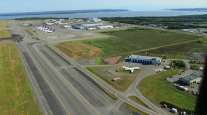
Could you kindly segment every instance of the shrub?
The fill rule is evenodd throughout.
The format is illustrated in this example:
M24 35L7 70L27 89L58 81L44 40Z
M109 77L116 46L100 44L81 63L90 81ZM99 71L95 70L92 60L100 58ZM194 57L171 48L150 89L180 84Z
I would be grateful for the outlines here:
M186 65L184 61L180 60L174 60L171 62L171 66L175 68L182 69L186 68Z

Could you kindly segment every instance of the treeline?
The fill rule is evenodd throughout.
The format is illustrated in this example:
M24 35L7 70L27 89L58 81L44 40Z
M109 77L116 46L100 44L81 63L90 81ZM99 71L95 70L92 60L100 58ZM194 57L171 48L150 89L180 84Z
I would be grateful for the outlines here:
M54 17L24 17L22 18L17 18L14 20L40 20L53 19L69 19L67 18Z
M194 15L190 16L185 16L167 17L123 17L105 18L101 18L106 21L117 22L130 24L141 25L148 25L152 24L166 26L169 28L167 29L181 29L198 28L207 28L207 15Z

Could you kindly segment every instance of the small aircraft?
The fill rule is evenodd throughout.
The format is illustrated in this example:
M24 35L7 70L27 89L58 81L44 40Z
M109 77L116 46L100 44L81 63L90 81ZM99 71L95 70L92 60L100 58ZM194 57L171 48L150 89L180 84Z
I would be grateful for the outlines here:
M130 71L132 73L135 71L133 70L138 70L142 68L138 67L129 67L123 66L123 67L126 71Z

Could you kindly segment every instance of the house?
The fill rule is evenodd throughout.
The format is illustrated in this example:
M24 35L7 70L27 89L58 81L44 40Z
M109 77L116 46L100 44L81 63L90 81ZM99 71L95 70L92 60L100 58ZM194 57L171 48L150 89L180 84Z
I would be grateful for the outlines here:
M192 73L181 78L180 78L178 82L183 85L188 85L189 86L195 83L200 83L202 79L201 74L202 76L201 72L196 72Z
M132 56L128 56L125 60L128 62L135 63L140 63L144 65L154 65L159 64L157 65L161 64L162 60L161 58L157 57L144 56L136 55L130 55Z

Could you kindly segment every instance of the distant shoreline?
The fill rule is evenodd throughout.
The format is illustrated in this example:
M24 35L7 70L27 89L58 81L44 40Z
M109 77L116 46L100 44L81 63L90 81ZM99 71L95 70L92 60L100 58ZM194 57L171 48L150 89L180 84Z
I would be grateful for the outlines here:
M97 10L77 10L61 11L51 11L35 12L30 12L14 13L0 13L0 16L20 16L35 15L43 15L47 14L45 15L50 14L67 14L82 13L91 13L106 12L119 12L130 11L126 9L99 9Z
M171 17L178 16L197 15L202 15L207 14L207 12L188 11L175 11L171 10L153 11L133 11L122 9L104 9L100 10L82 10L64 11L57 11L39 12L32 12L18 13L0 14L0 20L19 19L23 20L30 19L42 19L55 18L57 19L62 18L66 19L71 18L95 18L114 17Z
M177 9L170 9L168 10L177 11L190 11L203 12L207 12L207 8L181 8Z

